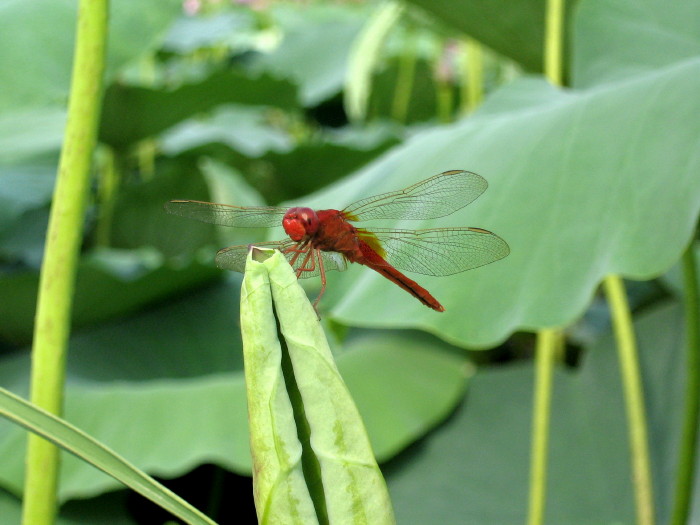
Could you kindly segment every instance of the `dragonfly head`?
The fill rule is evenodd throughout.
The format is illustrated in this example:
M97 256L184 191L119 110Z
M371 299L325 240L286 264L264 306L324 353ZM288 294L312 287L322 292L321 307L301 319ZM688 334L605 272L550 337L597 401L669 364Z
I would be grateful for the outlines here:
M319 220L315 211L306 207L295 207L289 209L284 216L282 223L285 231L293 241L299 242L315 234L319 225Z

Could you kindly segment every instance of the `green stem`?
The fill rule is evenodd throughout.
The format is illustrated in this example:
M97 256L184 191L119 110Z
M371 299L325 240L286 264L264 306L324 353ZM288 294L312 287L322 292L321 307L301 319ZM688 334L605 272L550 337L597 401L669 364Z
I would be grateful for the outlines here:
M541 525L544 521L544 516L546 497L546 476L551 397L554 365L558 351L564 339L560 332L549 329L539 330L536 352L536 378L531 457L530 492L528 525ZM545 61L545 74L554 85L561 85L561 59L563 6L564 0L548 0L546 8Z
M96 138L101 99L107 29L108 4L107 0L81 0L79 6L71 91L68 108L68 119L49 221L45 253L41 273L32 353L31 398L33 403L54 414L60 414L62 407L67 342L70 328L71 300L73 295L77 260L82 239L82 228L89 184L89 170ZM57 485L59 466L58 448L38 436L29 435L23 521L27 525L48 525L53 523L57 508Z
M461 96L461 113L465 115L477 108L482 103L483 93L483 56L481 43L471 38L467 38L463 45L463 50L461 54L464 62L462 67L463 71L463 78Z
M687 358L687 368L688 374L686 387L685 416L681 441L679 464L676 481L675 497L671 525L685 525L688 520L693 489L698 427L698 419L700 408L700 301L698 294L698 283L694 250L692 241L682 257L684 279Z
M610 275L604 279L604 288L609 301L618 351L628 423L637 519L639 525L652 525L654 521L653 493L643 390L631 315L622 279L615 275Z
M114 150L108 147L100 148L98 175L97 202L99 212L95 229L95 245L102 247L106 247L110 245L111 239L111 228L120 179L120 171L116 158L116 154Z
M436 61L435 79L436 93L436 112L439 122L443 123L447 123L451 122L453 118L454 102L454 97L452 81L454 77L453 68L451 62L450 51L448 42L443 42L441 47L438 51L438 55Z
M563 85L563 64L562 60L563 54L563 32L564 10L564 0L548 0L546 10L545 31L544 70L545 74L552 84L557 85Z
M408 111L413 87L417 57L416 56L417 51L414 36L415 32L410 25L407 29L407 44L403 47L403 51L399 60L397 78L392 107L392 117L399 122L405 123L408 115Z
M139 170L142 180L148 181L152 179L155 173L156 143L153 138L146 138L139 142L137 146L137 154ZM156 80L156 70L155 59L153 55L149 55L140 61L140 76L143 83L149 86L154 85Z
M436 86L437 114L439 122L446 124L451 122L454 103L454 96L452 90L452 86L447 82L443 80L438 80Z
M538 332L536 352L536 372L532 432L529 509L528 525L538 525L543 523L546 497L547 467L547 459L549 435L549 427L552 389L554 365L561 340L561 333L553 329L543 329Z

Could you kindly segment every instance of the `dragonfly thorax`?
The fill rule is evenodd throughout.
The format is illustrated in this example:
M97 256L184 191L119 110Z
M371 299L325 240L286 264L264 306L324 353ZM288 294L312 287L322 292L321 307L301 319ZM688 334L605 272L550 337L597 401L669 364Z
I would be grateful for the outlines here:
M293 241L299 242L315 234L319 226L319 220L315 211L310 208L304 207L295 207L289 209L283 217L282 224L285 231Z

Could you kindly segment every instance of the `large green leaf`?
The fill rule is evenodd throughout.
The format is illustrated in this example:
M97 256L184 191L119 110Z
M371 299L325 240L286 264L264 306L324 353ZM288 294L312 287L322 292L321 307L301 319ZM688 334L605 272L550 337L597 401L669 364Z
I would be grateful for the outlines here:
M77 3L67 0L41 0L28 3L15 0L10 0L0 4L0 45L3 50L0 60L0 75L3 79L3 87L0 97L0 112L25 107L50 106L56 104L62 105L68 93L77 13ZM155 45L162 39L164 31L181 14L181 2L173 0L157 2L132 1L112 2L110 13L110 26L106 76L110 78L127 63L154 49Z
M696 153L700 145L700 120L688 117L700 113L700 55L629 79L580 91L559 91L540 81L525 79L494 94L476 115L450 126L419 133L360 173L309 201L309 205L340 209L358 198L401 188L446 169L470 169L487 178L491 187L477 202L450 217L428 223L432 226L476 226L494 231L510 244L512 254L501 262L466 273L443 278L420 277L419 281L444 304L448 312L439 315L424 308L403 291L368 270L355 280L350 293L325 304L336 319L352 325L420 327L465 346L488 346L502 340L513 330L566 324L582 313L599 281L610 272L644 280L661 274L679 257L694 227L700 207L700 158ZM428 222L403 222L400 227L427 227Z
M82 258L79 263L73 310L73 326L79 327L93 324L137 311L145 305L202 284L217 278L217 271L210 266L194 261L180 265L166 263L161 254L152 249L145 249L131 251L109 250L98 250ZM39 274L34 271L27 270L9 273L0 277L0 294L5 298L0 304L0 339L18 345L27 344L31 341L39 282Z
M204 462L214 462L239 472L250 473L248 429L237 306L240 281L224 286L215 286L140 315L78 332L71 338L68 368L66 419L114 449L146 471L165 477L177 476ZM436 339L423 335L379 333L351 340L338 358L338 366L364 417L376 456L386 460L425 433L449 413L461 397L469 371L463 357L451 354ZM62 499L93 496L118 487L116 482L80 461L66 457L61 481ZM0 455L5 459L0 467L0 484L16 493L21 492L25 433L0 420ZM0 360L0 385L26 396L30 358L25 353Z
M573 34L575 39L572 79L576 86L585 87L605 82L620 81L634 75L649 73L669 65L695 59L700 55L700 26L698 22L699 5L696 0L674 3L670 10L668 3L657 0L636 1L632 0L588 0L580 3Z
M464 407L441 428L397 458L384 469L400 523L410 524L439 523L443 525L521 524L527 512L533 368L533 364L519 365L478 372L472 381ZM548 473L546 522L562 525L634 523L634 505L627 437L627 426L613 336L609 332L596 344L587 349L581 369L577 371L558 371L554 385ZM667 304L648 313L635 326L640 345L642 372L647 403L658 523L667 523L675 476L676 454L681 419L684 366L682 332L682 312L678 306ZM694 500L700 499L700 489L696 484Z
M218 241L213 227L169 220L162 207L166 199L183 196L206 198L207 192L204 180L196 173L196 167L186 162L179 162L176 170L165 168L146 184L124 185L113 216L112 235L113 249L95 249L83 254L79 263L73 309L73 326L84 326L132 312L145 305L214 279L222 274L206 259L202 261L196 258L196 249L207 244L212 252ZM0 303L0 339L19 345L27 344L31 340L39 278L38 267L42 256L48 215L45 203L52 190L53 171L31 169L26 164L23 170L18 167L7 168L8 175L0 175L0 184L9 186L1 192L8 224L3 232L0 254L7 262L8 271L0 273L0 294L5 298ZM168 259L163 255L180 257Z
M381 461L387 460L449 416L462 397L473 368L463 355L456 354L427 334L405 332L385 333L375 333L369 332L350 341L343 347L344 351L337 359L339 368L368 429L376 456Z

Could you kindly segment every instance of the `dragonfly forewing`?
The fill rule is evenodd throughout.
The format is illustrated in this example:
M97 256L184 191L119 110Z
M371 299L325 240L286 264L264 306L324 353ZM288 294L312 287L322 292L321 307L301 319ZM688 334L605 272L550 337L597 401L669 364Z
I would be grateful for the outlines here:
M204 222L223 226L240 227L263 227L282 226L282 219L288 208L272 207L242 207L189 200L172 200L165 204L165 210L171 214Z

